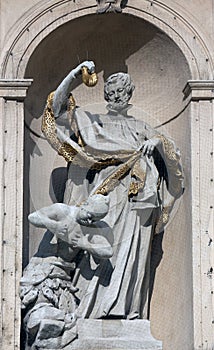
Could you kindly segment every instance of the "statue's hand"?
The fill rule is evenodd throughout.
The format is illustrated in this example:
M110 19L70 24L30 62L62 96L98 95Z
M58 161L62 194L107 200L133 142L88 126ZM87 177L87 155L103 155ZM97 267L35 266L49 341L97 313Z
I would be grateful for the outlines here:
M68 232L68 224L63 222L55 222L52 224L53 223L48 223L46 227L50 231L54 234L55 234L57 238L64 239L66 239Z
M88 250L90 243L88 239L89 235L88 234L84 235L81 233L75 233L70 242L74 248L80 248L78 249Z
M73 71L74 75L76 76L80 74L83 67L86 67L87 68L89 73L91 74L95 72L95 65L93 61L85 61L83 62L76 67Z
M64 223L63 224L59 223L58 222L57 228L58 232L64 234L66 234L68 231L68 224Z
M153 153L154 149L160 144L160 139L156 138L153 138L145 141L144 142L141 149L143 155L147 155L149 158Z

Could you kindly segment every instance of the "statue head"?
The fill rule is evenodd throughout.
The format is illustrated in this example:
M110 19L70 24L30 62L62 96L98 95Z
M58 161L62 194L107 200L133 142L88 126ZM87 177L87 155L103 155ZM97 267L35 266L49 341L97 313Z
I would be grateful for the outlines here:
M135 87L131 79L129 74L120 72L119 73L113 74L107 79L104 85L104 97L106 101L107 101L112 109L119 111L127 107L128 103L132 96Z
M97 9L97 13L101 14L102 13L111 12L120 13L122 10L127 4L128 0L97 0L97 5L98 5Z
M85 225L87 226L96 221L98 221L105 217L108 212L109 208L109 197L100 194L96 194L89 197L85 203L83 203L80 207L79 213L77 215L77 220L80 224Z

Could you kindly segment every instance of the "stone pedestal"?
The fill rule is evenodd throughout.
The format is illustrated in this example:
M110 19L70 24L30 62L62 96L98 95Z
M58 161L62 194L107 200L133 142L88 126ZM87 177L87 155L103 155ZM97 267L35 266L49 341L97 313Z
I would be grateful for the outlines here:
M64 349L68 350L75 349L102 350L109 349L120 350L124 349L133 350L137 349L154 350L162 350L162 342L153 338L150 331L150 322L147 320L103 320L83 319L78 321L77 325L78 339Z

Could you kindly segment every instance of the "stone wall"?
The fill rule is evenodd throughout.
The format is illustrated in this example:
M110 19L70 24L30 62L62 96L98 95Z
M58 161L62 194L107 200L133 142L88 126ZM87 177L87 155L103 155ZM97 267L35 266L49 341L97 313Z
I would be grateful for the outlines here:
M78 82L74 89L74 95L78 105L103 110L103 79L115 71L129 71L136 87L132 102L135 107L133 113L172 137L181 150L185 176L186 189L173 218L167 228L162 241L160 236L154 243L154 259L158 259L162 248L163 256L157 269L152 299L150 319L154 336L164 341L164 350L179 349L189 350L212 349L214 345L213 286L212 272L213 264L213 173L213 66L214 57L212 39L214 33L213 18L213 1L163 1L129 0L128 5L121 14L96 15L96 1L51 1L46 4L42 1L20 1L16 3L10 0L1 2L1 93L1 143L3 151L1 155L1 215L2 229L0 262L2 277L0 293L2 304L1 320L2 348L9 350L19 348L20 307L18 295L18 285L21 273L21 259L25 266L30 257L34 254L44 232L29 227L26 218L30 211L58 200L51 185L60 190L64 184L53 179L64 176L66 164L49 147L40 132L41 115L47 95L76 64L88 57L96 62L99 79L98 87L90 90ZM31 83L30 78L34 79L23 104L25 93ZM25 150L25 167L23 173L23 145ZM24 178L24 211L22 206ZM25 140L23 136L23 125L25 119ZM52 172L52 184L50 178Z

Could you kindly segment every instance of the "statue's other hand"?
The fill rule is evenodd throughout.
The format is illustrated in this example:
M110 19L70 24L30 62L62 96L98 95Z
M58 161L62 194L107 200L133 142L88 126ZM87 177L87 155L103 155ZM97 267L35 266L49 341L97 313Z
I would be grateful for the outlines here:
M68 225L64 223L60 222L54 222L54 224L49 224L47 225L47 229L54 234L59 238L65 240L67 238L68 230Z
M58 231L64 234L66 234L68 231L68 225L66 224L59 224L58 229Z
M158 138L153 138L145 141L144 142L141 149L142 149L142 153L145 157L145 155L149 157L153 154L154 149L159 145L160 141Z
M87 249L89 245L89 243L88 239L89 235L88 234L84 235L79 233L78 233L74 234L74 235L71 240L71 244L72 244L74 248L78 248L80 249L87 250Z

